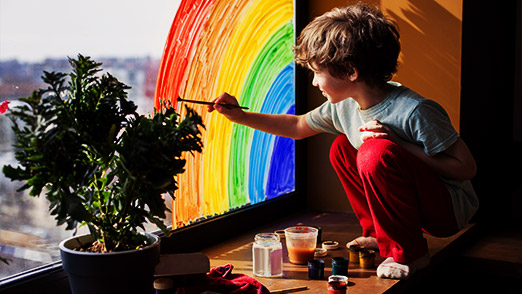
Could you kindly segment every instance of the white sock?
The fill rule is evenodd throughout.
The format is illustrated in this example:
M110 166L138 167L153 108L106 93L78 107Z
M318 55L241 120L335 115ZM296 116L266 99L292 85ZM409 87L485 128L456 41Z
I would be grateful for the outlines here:
M361 236L347 243L346 246L348 248L352 245L360 245L365 246L366 249L378 250L378 244L376 238L371 236L367 237Z
M416 260L410 263L406 264L399 263L394 261L392 257L389 257L380 264L377 269L377 276L381 278L402 279L407 278L417 271L427 267L430 261L430 257L428 253L427 254Z

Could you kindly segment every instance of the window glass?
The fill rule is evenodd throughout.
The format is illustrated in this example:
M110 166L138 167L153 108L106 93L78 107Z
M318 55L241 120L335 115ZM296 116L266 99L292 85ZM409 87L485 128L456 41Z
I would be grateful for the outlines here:
M32 91L42 86L40 77L44 71L71 72L67 57L75 58L79 54L90 56L98 62L102 62L104 71L109 72L131 87L129 97L137 103L140 113L151 113L157 74L167 34L180 1L164 0L145 1L135 0L92 0L88 1L72 0L0 0L0 101L11 100L10 107L17 104L16 98L30 96ZM0 262L0 279L61 259L57 244L63 239L72 235L73 231L66 231L64 226L57 227L54 218L48 214L48 203L44 196L37 198L30 197L24 192L16 192L22 183L12 182L0 172L0 256L10 260L9 265ZM12 148L13 138L9 119L4 115L0 115L0 168L7 164L16 165Z
M295 39L294 26L294 6L292 0L230 0L226 1L182 1L166 42L164 55L160 67L154 105L158 108L166 103L177 106L176 100L178 96L184 99L209 101L226 92L236 97L240 105L246 107L251 111L272 114L295 114L295 71L292 48ZM216 113L208 113L204 107L199 106L206 129L203 134L204 152L187 158L186 172L179 176L180 188L177 193L173 209L174 226L180 227L196 221L266 201L295 191L295 140L272 135L232 123L223 116ZM191 104L185 104L191 107L198 107Z

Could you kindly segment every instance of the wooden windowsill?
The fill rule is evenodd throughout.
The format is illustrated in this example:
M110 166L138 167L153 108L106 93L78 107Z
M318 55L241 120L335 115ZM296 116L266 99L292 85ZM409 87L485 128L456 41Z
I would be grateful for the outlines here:
M302 293L325 293L327 288L326 280L331 273L331 259L335 256L348 256L348 251L344 244L361 235L361 229L355 216L351 213L333 213L307 212L291 216L277 223L270 224L241 235L221 244L206 249L202 251L210 258L210 268L227 264L234 265L233 273L241 273L253 277L265 286L271 291L303 286L310 288ZM285 245L283 241L283 278L267 278L257 277L252 274L252 245L255 234L263 232L272 232L294 225L303 225L320 226L322 230L322 241L333 240L340 242L339 249L330 251L327 256L322 258L325 262L325 280L308 280L308 270L306 265L296 265L289 263ZM408 285L417 281L434 265L449 257L451 249L464 234L470 230L470 226L451 238L437 238L426 236L432 261L429 268L404 281L377 278L375 269L362 269L356 264L349 264L349 293L383 293L400 292L408 287ZM376 266L385 259L376 254Z

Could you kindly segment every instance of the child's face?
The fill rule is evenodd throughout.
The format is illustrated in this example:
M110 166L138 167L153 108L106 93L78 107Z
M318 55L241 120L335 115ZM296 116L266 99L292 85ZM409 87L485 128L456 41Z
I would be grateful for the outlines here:
M311 67L314 74L314 77L312 82L313 86L318 87L330 103L336 103L346 99L352 95L353 89L353 82L348 78L344 79L340 79L332 76L326 68Z

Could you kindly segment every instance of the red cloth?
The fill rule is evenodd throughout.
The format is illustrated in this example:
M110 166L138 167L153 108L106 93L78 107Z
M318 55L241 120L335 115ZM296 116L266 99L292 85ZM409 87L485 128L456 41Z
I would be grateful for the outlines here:
M232 274L233 264L226 264L226 265L213 268L206 276L190 281L191 286L184 287L178 289L178 293L192 294L201 293L206 291L220 293L243 294L267 294L271 292L258 281L247 275L241 274Z
M459 231L453 212L450 194L441 179L423 162L405 149L389 140L385 139L371 139L364 142L358 151L352 146L345 135L340 135L335 139L330 152L330 160L342 183L351 205L363 229L363 236L373 236L377 238L381 257L392 257L396 262L407 263L423 256L428 251L427 242L423 236L423 232L439 237L447 237Z

